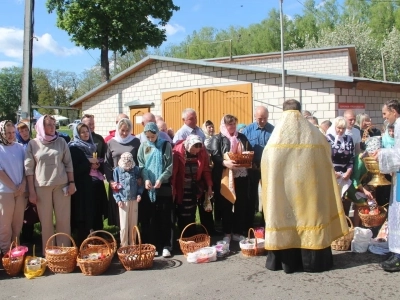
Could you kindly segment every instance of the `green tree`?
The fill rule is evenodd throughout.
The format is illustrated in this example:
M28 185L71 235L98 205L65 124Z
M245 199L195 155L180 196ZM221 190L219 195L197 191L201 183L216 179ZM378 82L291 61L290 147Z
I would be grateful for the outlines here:
M127 69L147 56L148 56L148 51L144 49L140 49L142 50L135 50L134 52L130 52L126 53L123 56L117 53L109 60L113 60L113 68L111 72L110 72L112 76L114 76L123 71Z
M343 22L331 30L327 29L321 31L317 40L314 38L306 39L305 48L315 48L346 45L355 45L356 48L360 73L354 75L376 79L382 79L381 54L379 43L373 38L371 27L370 29L366 23L351 20L346 21L348 22Z
M7 68L0 69L0 120L10 119L14 122L16 121L16 116L18 108L21 103L22 74L22 69L17 67Z
M387 1L383 2L383 1L372 0L369 8L370 10L370 16L369 27L371 28L373 36L379 42L383 40L392 29L395 25L394 12L394 3Z
M32 74L33 80L33 93L36 95L37 99L34 103L40 106L55 106L55 90L51 85L49 79L51 75L51 71L49 70L38 69L34 69ZM39 108L38 111L42 114L54 114L54 110L46 108Z
M344 4L344 8L341 17L342 22L346 23L349 19L354 21L356 20L361 22L368 23L369 22L370 12L370 0L345 0Z
M174 5L172 0L54 0L47 0L46 5L49 13L56 11L57 15L57 26L66 31L70 35L73 42L87 49L101 49L101 59L102 81L109 80L110 76L109 69L109 50L118 52L122 54L140 49L144 49L148 46L157 47L161 45L166 39L166 31L159 26L165 26L172 16L173 12L179 10L179 7Z
M399 59L400 55L400 31L394 28L388 35L383 42L382 51L385 63L386 77L387 81L396 81L396 82L400 81L400 63Z

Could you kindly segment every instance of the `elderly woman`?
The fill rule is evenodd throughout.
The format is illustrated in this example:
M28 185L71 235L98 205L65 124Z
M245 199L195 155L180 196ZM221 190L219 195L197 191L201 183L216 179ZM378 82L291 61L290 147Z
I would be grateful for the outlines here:
M347 123L344 117L337 117L334 121L332 125L328 130L326 135L327 141L331 144L332 154L332 161L336 177L341 190L342 197L350 186L351 182L350 178L352 174L353 168L355 151L353 142L352 137L344 134L346 130ZM346 214L348 214L350 206L350 202L348 201L343 202Z
M105 172L106 178L109 183L109 191L108 195L109 199L108 224L113 225L120 226L119 213L119 209L113 196L112 190L116 190L117 184L113 179L113 169L118 166L118 162L121 155L125 152L129 152L131 153L136 164L138 164L137 158L137 154L140 144L140 140L131 134L133 129L133 126L130 120L125 118L120 120L117 124L116 128L115 137L109 140L107 144L107 150L104 168L105 168Z
M360 146L362 150L365 150L365 139L369 137L377 136L381 136L381 131L375 127L371 127L372 123L371 124L371 119L369 115L365 113L360 114L356 117L359 119L360 133L362 138L364 138ZM366 134L365 130L367 130Z
M213 195L212 188L212 184L211 171L209 165L209 155L203 144L202 139L196 135L189 135L185 141L179 141L175 146L173 150L173 169L172 182L174 202L178 207L178 225L181 231L189 224L195 222L197 205L199 204L199 212L201 220L209 233L214 232L212 217L212 211L206 212L203 206L205 198ZM193 236L196 231L189 231L196 228L194 226L186 230L187 236Z
M212 121L208 120L202 125L202 130L205 136L205 140L204 143L206 147L210 143L211 137L215 134L214 125Z
M37 206L39 217L41 222L42 234L42 251L44 252L46 243L50 236L54 234L53 213L54 212L56 224L56 231L68 234L70 234L70 216L71 206L70 197L75 193L76 189L73 174L73 168L71 156L68 146L64 139L58 137L55 130L55 119L47 114L38 119L35 128L37 133L36 138L30 141L27 147L25 155L25 168L29 190L29 201ZM56 245L69 245L70 241L66 236L57 237Z
M170 182L170 178L172 174L172 151L170 143L158 137L159 129L155 123L150 122L145 125L144 131L147 140L140 145L138 155L139 166L142 171L142 177L145 183L145 191L139 204L139 218L143 235L143 242L155 245L159 254L162 249L162 256L167 257L171 256L170 250L172 250L171 237L172 222L171 218L172 212L172 190Z
M213 183L221 182L221 178L225 183L218 186L214 186L214 190L220 190L221 194L215 193L219 199L215 199L220 203L222 215L222 225L226 240L239 241L244 238L243 234L247 234L247 229L245 223L245 218L248 209L254 210L254 207L248 207L249 197L249 193L248 188L249 184L248 179L248 173L246 169L242 167L238 167L235 162L229 159L226 154L229 152L238 153L244 150L253 151L245 135L238 132L236 128L237 124L237 117L230 115L225 115L221 121L220 133L214 136L209 146L209 151L211 154L214 165L213 170Z
M71 225L72 229L77 231L77 237L76 241L79 246L91 231L89 230L98 230L103 228L101 216L96 216L97 206L102 204L94 198L94 193L91 173L92 167L97 167L98 159L93 157L96 150L96 146L93 141L89 127L83 123L79 123L74 127L73 134L74 137L73 141L68 144L73 162L74 176L76 183L77 191L71 198Z
M23 224L24 211L26 203L24 194L25 192L26 180L24 174L24 160L25 154L22 145L15 143L15 129L14 125L10 120L0 122L0 249L3 254L9 251L11 241L16 239L19 235Z

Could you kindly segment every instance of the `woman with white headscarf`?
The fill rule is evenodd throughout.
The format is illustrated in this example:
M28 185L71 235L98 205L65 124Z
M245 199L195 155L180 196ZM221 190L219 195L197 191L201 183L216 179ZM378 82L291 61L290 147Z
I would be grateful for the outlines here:
M342 197L346 191L350 188L351 182L350 178L353 170L355 152L353 140L351 136L345 134L346 129L347 125L346 121L344 117L337 117L334 121L332 125L328 130L326 135L327 141L331 144L332 154L332 161L336 177ZM344 209L347 215L350 208L350 201L343 201Z
M117 124L116 128L115 137L108 141L107 146L107 150L105 162L105 172L106 178L109 183L109 190L108 197L109 195L108 223L109 225L113 225L120 226L119 214L119 210L115 200L113 196L113 190L116 190L117 184L113 178L113 169L118 166L118 162L122 154L126 152L130 152L131 153L136 164L138 164L137 158L137 154L140 144L140 140L131 134L133 129L133 126L130 120L125 118L120 120Z
M180 141L174 146L173 153L173 169L172 182L174 201L178 208L178 226L181 231L189 224L195 222L196 212L199 203L199 213L202 223L210 234L214 231L212 215L212 209L206 213L203 203L206 197L210 197L213 195L212 186L211 170L209 166L209 155L203 144L202 139L196 135L189 135L185 141ZM195 235L195 231L190 232L191 228L196 228L193 226L184 232L189 236Z

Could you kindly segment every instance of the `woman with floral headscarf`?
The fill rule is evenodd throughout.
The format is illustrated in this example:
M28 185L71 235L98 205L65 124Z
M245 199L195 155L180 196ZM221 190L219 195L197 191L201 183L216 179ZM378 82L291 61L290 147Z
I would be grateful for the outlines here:
M158 252L162 250L163 257L170 257L172 248L171 237L172 222L171 218L172 210L172 190L170 182L170 178L172 174L172 151L170 143L158 137L159 129L155 123L150 122L145 125L144 132L148 139L139 146L138 156L139 166L142 171L142 177L144 181L146 190L143 194L141 202L139 204L139 218L143 235L143 239L145 243L150 243L156 246Z
M89 230L98 230L103 228L101 216L96 215L97 210L96 206L101 204L93 196L92 176L91 175L92 165L97 165L98 161L95 154L96 150L96 147L93 141L89 127L83 123L78 123L73 130L73 140L68 144L72 159L77 191L71 198L71 226L72 230L76 230L77 236L76 241L79 246L91 231Z
M109 199L108 204L108 224L118 226L120 225L119 214L119 208L113 196L113 192L116 188L117 183L114 181L113 174L113 169L117 166L121 156L123 153L127 152L131 153L136 164L138 164L137 158L137 154L140 144L140 140L133 135L132 136L133 125L129 119L123 118L118 122L116 127L115 136L107 142L107 149L105 162L105 166L104 164L106 178L109 183L109 191L108 195Z
M213 194L212 187L211 170L209 166L209 155L203 144L202 139L196 135L189 135L185 141L180 141L174 146L173 153L173 169L172 182L174 202L178 208L178 225L180 230L184 229L186 225L195 222L196 210L199 203L199 212L202 223L210 234L214 231L212 216L212 207L210 207L211 211L206 212L203 204L205 197L211 197ZM190 232L196 227L189 227L185 232L189 237L195 235L195 231Z
M245 135L237 131L237 117L230 115L226 115L221 119L220 133L214 136L208 149L211 154L214 165L212 173L213 173L214 191L220 191L215 193L217 209L220 209L222 214L222 225L226 240L240 241L248 231L245 224L245 218L248 209L254 210L254 207L248 207L249 192L247 187L249 186L247 169L237 166L235 161L230 160L227 154L228 152L237 153L244 151L252 151L252 148ZM217 186L216 187L216 183L221 183Z
M24 150L21 145L15 142L15 129L14 125L10 120L0 122L0 251L4 254L9 251L11 241L16 239L19 235L23 224L24 211L26 204L24 193L25 193L26 180L24 174Z
M70 152L67 144L64 139L59 139L55 129L55 119L47 114L38 119L35 127L36 131L36 138L31 140L27 147L25 155L25 168L29 190L29 201L37 206L39 217L41 222L43 253L48 239L54 234L53 215L53 211L56 219L56 232L71 234L70 221L70 197L74 194L76 190L73 172L73 166ZM55 241L58 246L62 245L66 246L70 245L69 237L61 236Z

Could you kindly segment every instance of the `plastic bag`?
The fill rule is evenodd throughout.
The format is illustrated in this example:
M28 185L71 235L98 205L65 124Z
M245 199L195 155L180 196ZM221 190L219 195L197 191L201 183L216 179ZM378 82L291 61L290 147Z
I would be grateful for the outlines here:
M203 263L212 262L217 260L217 255L216 248L214 247L204 247L192 253L188 253L187 257L187 261L190 263Z
M373 234L371 230L358 227L354 227L354 237L351 243L351 250L352 252L361 253L365 253L368 249L369 244Z

